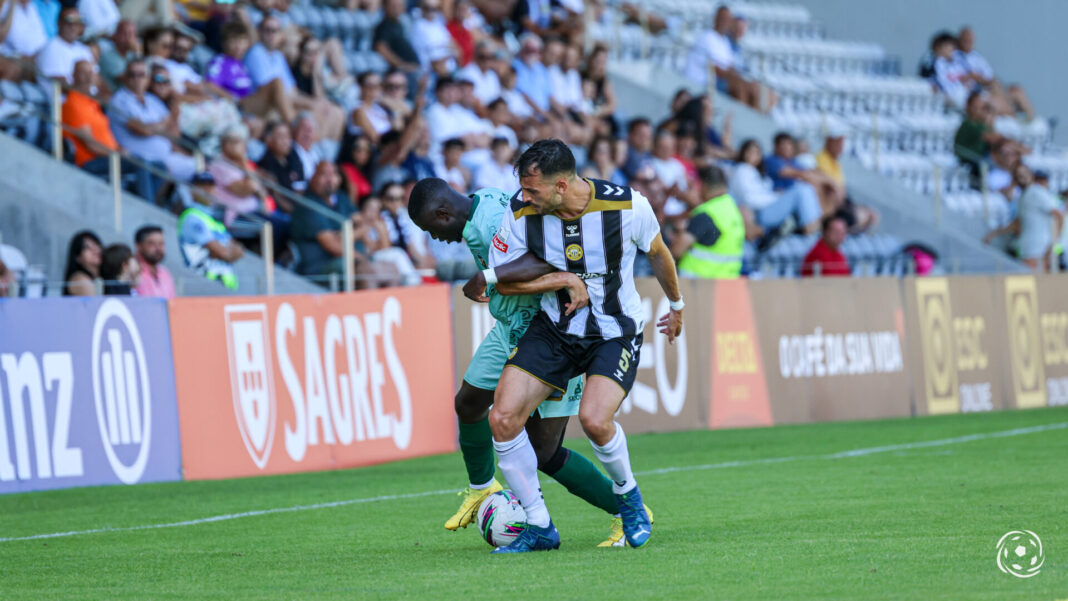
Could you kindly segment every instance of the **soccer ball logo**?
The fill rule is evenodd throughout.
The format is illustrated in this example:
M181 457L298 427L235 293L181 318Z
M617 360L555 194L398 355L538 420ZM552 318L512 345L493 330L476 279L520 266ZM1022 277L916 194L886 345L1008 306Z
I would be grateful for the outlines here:
M1026 531L1011 531L1005 534L997 543L997 565L1002 572L1021 578L1029 578L1039 573L1044 561L1044 554L1039 537L1034 532Z

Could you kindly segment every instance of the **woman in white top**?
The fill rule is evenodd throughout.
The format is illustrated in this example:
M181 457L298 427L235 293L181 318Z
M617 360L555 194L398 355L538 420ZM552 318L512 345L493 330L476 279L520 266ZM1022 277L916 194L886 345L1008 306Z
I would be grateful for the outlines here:
M788 216L794 215L798 225L804 228L807 233L813 233L819 230L822 211L814 187L804 182L797 182L790 188L780 193L774 191L772 181L764 174L763 153L758 141L750 139L741 145L729 185L731 195L738 203L751 209L755 214L756 223L766 230L775 229L781 226Z
M349 128L349 132L354 135L366 135L376 146L381 136L394 128L388 111L380 104L379 100L382 89L382 76L375 72L369 71L359 75L358 81L360 88L360 104L353 112Z

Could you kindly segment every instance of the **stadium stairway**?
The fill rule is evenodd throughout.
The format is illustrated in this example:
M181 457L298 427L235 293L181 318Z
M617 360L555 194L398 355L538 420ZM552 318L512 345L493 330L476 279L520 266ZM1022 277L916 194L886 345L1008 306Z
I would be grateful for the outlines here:
M876 207L882 217L878 232L892 236L903 243L922 242L939 252L941 268L950 273L1023 272L1023 266L1002 253L980 243L986 228L980 216L967 215L959 212L938 210L930 198L910 189L899 180L866 168L860 160L843 157L842 162L850 194L855 202ZM617 59L609 67L623 118L644 114L655 122L668 117L670 101L676 90L686 87L696 93L705 92L691 84L681 75L670 71L650 60ZM773 136L780 128L773 119L755 111L718 92L715 98L717 124L727 112L733 113L733 137L735 144L747 138L757 138L767 149Z
M260 257L249 253L234 265L239 282L239 290L232 292L216 282L209 281L185 266L180 255L177 238L177 219L173 214L125 192L122 201L122 229L115 229L115 207L110 186L105 182L87 174L69 164L56 161L48 154L31 145L5 134L0 134L0 154L4 159L0 164L0 240L26 253L28 265L39 266L49 278L48 295L59 294L58 283L64 272L68 242L74 233L83 229L95 230L105 243L121 242L133 247L133 235L139 227L148 224L159 225L164 231L167 252L164 264L171 270L181 295L200 296L235 294L244 295L264 294L265 290L264 263ZM279 267L275 272L275 293L323 293L323 288Z

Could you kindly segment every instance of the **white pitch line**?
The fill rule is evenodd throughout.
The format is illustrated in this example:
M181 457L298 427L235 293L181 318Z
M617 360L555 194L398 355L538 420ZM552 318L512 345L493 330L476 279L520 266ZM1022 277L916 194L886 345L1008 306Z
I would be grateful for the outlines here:
M814 459L838 459L867 456L880 453L957 444L979 440L1009 437L1068 428L1068 422L1057 423L985 433L980 433L944 439L872 447L821 455L803 455L744 460L688 466L662 468L637 472L636 475L654 475L679 472L696 471L771 464ZM122 527L107 527L85 530L49 533L17 537L1 537L0 543L68 537L87 534L106 533L173 528L233 520L242 518L337 507L383 501L399 500L456 493L454 489L388 495L267 509L220 515L176 522Z

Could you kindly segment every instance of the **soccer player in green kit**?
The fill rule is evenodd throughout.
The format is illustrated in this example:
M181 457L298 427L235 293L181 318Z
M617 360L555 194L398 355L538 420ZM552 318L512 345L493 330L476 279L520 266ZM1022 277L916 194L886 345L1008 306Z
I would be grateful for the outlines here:
M459 423L459 441L470 485L458 494L463 498L459 509L445 524L445 529L454 530L472 523L482 499L503 488L496 479L492 435L487 417L504 364L539 308L541 293L563 291L569 295L568 313L576 311L589 303L585 285L576 274L562 272L530 254L508 265L523 283L488 285L484 296L466 294L481 302L488 302L490 311L497 322L475 353L455 398L455 408ZM505 213L510 210L511 195L494 188L482 189L469 196L456 192L441 178L427 178L418 182L412 191L409 202L409 215L416 224L436 239L452 242L464 241L480 267L488 268L490 245L508 245L498 235ZM618 515L618 505L609 479L585 457L561 446L569 416L578 414L583 378L577 377L570 381L565 394L544 400L525 426L538 458L538 469L564 485L570 492L614 516ZM599 547L625 546L620 518L613 516L611 534Z

